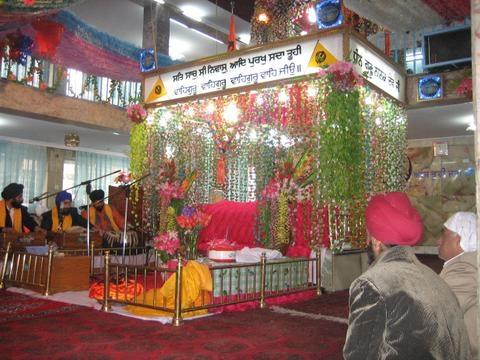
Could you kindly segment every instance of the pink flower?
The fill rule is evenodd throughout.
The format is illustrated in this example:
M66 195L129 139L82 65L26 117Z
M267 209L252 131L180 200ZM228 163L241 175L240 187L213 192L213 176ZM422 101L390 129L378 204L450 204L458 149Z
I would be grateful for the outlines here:
M140 123L144 121L146 119L147 115L147 111L144 109L142 105L138 104L133 104L129 106L128 106L126 110L128 116L130 120L136 123Z
M125 184L129 183L132 179L132 175L133 174L129 173L128 174L122 171L115 179L114 182L117 183L121 183Z
M262 193L262 196L268 199L276 199L279 197L280 191L280 186L279 182L275 179L272 179L265 188Z
M318 71L320 76L328 76L332 83L333 89L340 91L348 91L352 90L355 86L359 86L363 85L363 78L358 74L357 74L353 68L353 65L349 62L344 61L340 61L331 65L325 70Z
M468 78L464 78L460 84L456 89L456 94L459 96L465 95L466 96L471 96L473 90L472 89L472 78L470 77L466 77Z
M184 193L182 189L180 184L177 182L173 182L167 181L159 186L159 189L158 187L160 197L168 204L173 199L181 199L184 197Z
M154 244L154 248L165 252L170 255L175 255L176 251L179 249L180 243L179 237L177 232L173 231L168 231L168 232L161 234L153 238Z

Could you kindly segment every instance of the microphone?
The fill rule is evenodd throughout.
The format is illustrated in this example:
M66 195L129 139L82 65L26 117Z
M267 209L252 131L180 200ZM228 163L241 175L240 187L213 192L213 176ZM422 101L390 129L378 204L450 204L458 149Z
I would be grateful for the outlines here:
M29 200L29 203L32 204L33 202L37 202L40 201L40 198L45 195L48 194L48 191L43 193L42 194L35 197Z

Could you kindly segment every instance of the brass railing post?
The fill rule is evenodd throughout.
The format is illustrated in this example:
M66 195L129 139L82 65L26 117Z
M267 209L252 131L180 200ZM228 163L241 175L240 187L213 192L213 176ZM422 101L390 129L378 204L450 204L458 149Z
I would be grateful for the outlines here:
M50 245L48 249L48 256L47 269L46 286L44 294L44 296L48 296L50 295L51 277L53 261L53 249L51 245Z
M0 277L0 289L4 289L6 288L5 279L6 272L8 261L10 251L11 247L11 242L8 242L7 245L3 261Z
M175 298L175 303L173 323L174 326L180 326L183 321L182 318L181 308L182 304L182 271L183 265L182 263L183 259L180 253L177 258L178 262L176 272Z
M94 274L94 242L93 240L90 244L90 276L92 277Z
M316 293L319 297L322 293L321 286L321 250L319 246L316 251Z
M266 253L262 253L261 258L261 278L260 299L260 308L262 309L266 308L265 296L266 276Z
M103 302L101 310L105 312L111 311L111 307L108 300L109 298L109 266L110 258L109 252L107 249L104 254L104 269L105 274L104 285L104 291Z

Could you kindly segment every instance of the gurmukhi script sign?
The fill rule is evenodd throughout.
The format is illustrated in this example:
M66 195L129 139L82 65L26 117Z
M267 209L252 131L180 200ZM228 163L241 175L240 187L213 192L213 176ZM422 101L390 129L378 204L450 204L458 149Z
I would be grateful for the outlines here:
M353 35L350 39L350 57L353 64L353 68L366 79L371 83L379 88L392 97L402 102L405 102L405 76L398 71L394 66L375 52L370 49L357 39Z
M334 63L343 57L342 41L343 33L336 33L313 39L309 38L277 47L262 49L252 52L205 64L179 67L174 71L149 75L145 79L145 88L144 99L147 104L161 103L166 101L180 99L197 95L212 93L224 90L237 88L316 73L320 68Z

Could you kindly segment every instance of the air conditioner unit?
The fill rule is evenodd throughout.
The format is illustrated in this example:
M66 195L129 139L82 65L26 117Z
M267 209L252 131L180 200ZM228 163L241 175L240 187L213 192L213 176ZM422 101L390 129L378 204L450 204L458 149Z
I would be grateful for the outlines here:
M462 68L471 65L471 30L469 26L450 28L423 34L424 52L424 69L435 71L446 69Z

